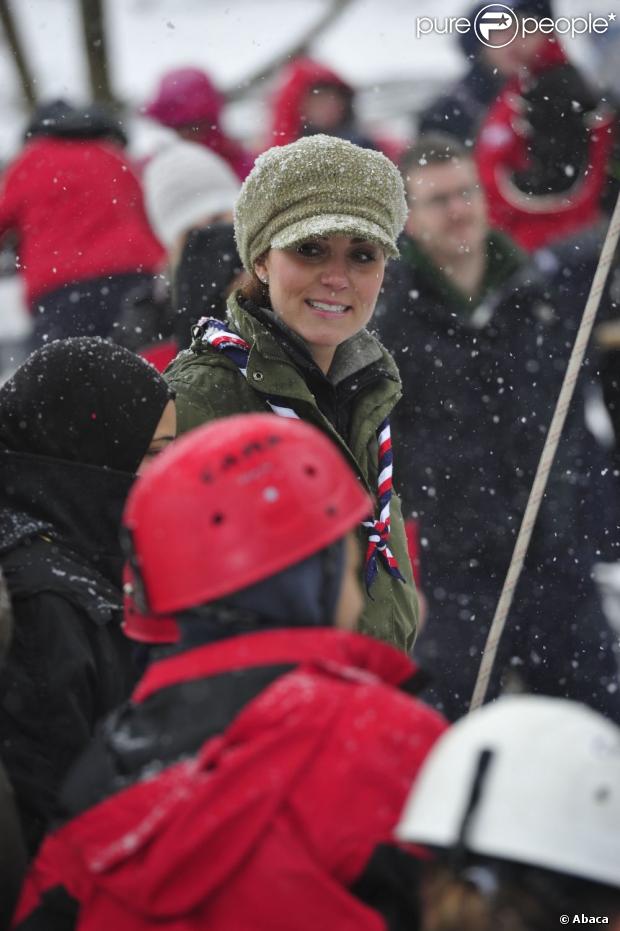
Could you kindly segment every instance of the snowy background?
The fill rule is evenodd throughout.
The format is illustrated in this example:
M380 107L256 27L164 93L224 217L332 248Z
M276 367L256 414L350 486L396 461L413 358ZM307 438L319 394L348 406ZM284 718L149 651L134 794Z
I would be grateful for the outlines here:
M131 155L140 160L159 147L166 130L138 115L138 109L153 93L161 75L170 68L190 65L205 68L224 91L244 86L256 71L287 51L326 13L331 0L103 0L111 82L115 96L126 104ZM416 134L416 114L443 86L457 79L466 66L454 37L439 34L416 39L416 16L447 17L468 14L475 0L352 0L350 6L313 44L308 53L335 69L358 89L356 108L361 123L368 132L406 141ZM89 101L89 84L78 0L7 0L40 102L60 96L77 103ZM28 115L9 48L0 27L0 167L19 151ZM269 123L268 109L277 75L257 85L252 92L226 108L223 118L224 128L251 148L261 148ZM20 279L12 274L4 278L0 268L0 373L3 349L22 338L30 322L23 309ZM617 10L616 36L620 36L620 0L554 0L556 16L606 15ZM600 66L593 43L584 38L566 41L567 54L594 78ZM620 95L620 68L611 54L613 79Z
M186 65L204 67L224 90L242 84L249 75L293 44L326 9L326 0L106 0L106 26L113 88L120 98L136 109L153 91L160 75L168 68ZM471 0L356 0L313 46L312 54L337 70L360 89L358 111L365 124L407 137L415 126L412 115L446 82L456 78L465 65L452 38L439 35L415 39L415 16L464 15L472 8ZM82 46L77 0L12 0L11 5L40 99L61 95L76 101L87 100L87 69ZM12 59L0 32L0 159L5 160L17 150L26 117ZM264 134L265 104L273 82L265 82L250 99L233 104L226 113L225 126L232 134L251 144ZM555 15L607 14L620 6L619 0L592 0L585 4L569 0L555 0ZM587 40L568 40L571 58L592 69L592 49ZM133 134L136 154L148 146L146 127L136 124Z

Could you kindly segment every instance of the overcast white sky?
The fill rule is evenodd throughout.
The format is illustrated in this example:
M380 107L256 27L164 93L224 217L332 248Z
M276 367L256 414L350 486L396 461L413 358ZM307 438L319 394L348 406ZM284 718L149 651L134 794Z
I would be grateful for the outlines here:
M206 68L223 87L234 85L289 44L325 9L325 0L107 0L107 26L114 84L119 96L138 106L152 91L162 71L188 63ZM470 0L357 0L317 44L313 54L340 71L349 81L369 88L394 80L433 84L456 77L463 65L453 40L441 35L415 39L415 17L419 15L444 16L465 14L472 6ZM86 98L87 79L79 35L77 0L11 0L31 66L45 97L64 95L71 99ZM23 120L21 100L11 61L3 41L0 45L0 157L6 157L18 143ZM592 0L585 4L571 0L556 0L557 14L577 15L584 12L605 13L620 6L619 0ZM230 120L233 130L245 116L242 110ZM583 57L577 41L570 50L574 57Z

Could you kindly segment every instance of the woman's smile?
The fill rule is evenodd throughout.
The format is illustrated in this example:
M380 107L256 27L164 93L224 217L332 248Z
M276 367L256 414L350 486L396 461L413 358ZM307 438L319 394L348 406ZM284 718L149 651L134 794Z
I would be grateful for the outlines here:
M306 299L305 303L309 306L312 311L318 315L326 318L342 316L352 308L349 304L336 303L324 300Z
M272 249L255 264L259 277L267 280L271 305L275 313L306 342L317 364L326 372L330 366L338 346L364 328L372 316L383 279L385 264L384 250L376 243L357 237L333 235L325 237L312 237L286 249Z

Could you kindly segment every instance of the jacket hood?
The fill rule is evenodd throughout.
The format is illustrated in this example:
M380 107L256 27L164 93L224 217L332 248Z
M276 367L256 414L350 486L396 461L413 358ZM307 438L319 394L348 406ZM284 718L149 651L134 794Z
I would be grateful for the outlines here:
M195 228L188 233L173 279L173 300L177 314L186 314L194 323L202 316L222 317L226 301L226 294L235 278L242 273L243 267L237 251L232 223L216 223L207 227Z
M174 394L160 374L143 359L126 349L96 338L80 337L53 341L30 355L0 390L0 445L10 450L135 473L144 457L165 407Z
M122 510L134 476L128 473L39 456L0 449L0 554L4 554L33 539L41 536L65 546L94 567L120 590L123 560L119 539Z
M188 679L219 674L226 670L248 668L269 664L314 661L363 670L385 683L414 693L421 685L425 675L408 656L390 645L361 634L326 628L303 628L290 628L252 633L205 646L154 663L147 671L132 696L132 701L141 702L158 690Z
M331 631L288 632L250 636L227 645L229 656L210 657L220 646L195 651L194 663L203 669L238 668L239 664L306 653L299 667L277 679L243 710L224 734L209 740L194 759L170 767L154 779L140 782L75 819L48 842L48 853L63 857L64 838L89 881L132 912L158 920L179 918L204 904L237 876L257 848L270 839L274 823L285 805L295 812L299 781L318 765L325 766L326 742L340 746L343 735L354 732L357 720L377 701L386 711L380 727L397 728L397 722L415 734L415 748L404 751L416 757L411 777L445 726L436 712L390 690L388 697L381 685L400 679L414 668L407 658L394 649L357 635ZM340 757L345 785L354 780L353 770L359 765L355 753L343 759L340 749L332 749L334 759ZM180 657L157 664L171 670ZM208 872L199 865L208 856L210 865ZM204 811L217 811L217 817L204 818Z
M273 107L273 144L285 145L295 141L303 134L301 107L304 96L312 88L321 85L335 86L353 97L353 88L333 70L309 58L301 58L291 63L284 73L281 85L275 97Z

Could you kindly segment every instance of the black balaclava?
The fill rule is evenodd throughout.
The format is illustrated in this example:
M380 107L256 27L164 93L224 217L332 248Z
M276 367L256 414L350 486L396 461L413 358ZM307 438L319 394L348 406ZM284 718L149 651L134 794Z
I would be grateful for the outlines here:
M224 319L226 308L226 292L236 276L242 272L243 267L237 251L232 224L218 223L207 227L193 229L188 235L174 277L175 331L181 348L189 346L191 339L191 327L204 315Z
M97 338L80 337L55 341L33 353L0 389L0 444L13 451L50 457L134 473L145 455L164 409L174 393L154 367L130 351Z
M181 649L190 647L245 633L278 628L321 627L333 625L345 569L345 539L343 538L309 557L256 584L226 596L221 600L181 614L177 618L181 634Z

